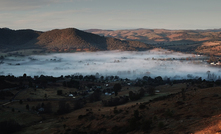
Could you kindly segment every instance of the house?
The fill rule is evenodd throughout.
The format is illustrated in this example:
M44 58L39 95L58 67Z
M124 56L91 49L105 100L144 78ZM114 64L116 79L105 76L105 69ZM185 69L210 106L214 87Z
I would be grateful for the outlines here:
M69 94L69 97L73 97L73 94Z

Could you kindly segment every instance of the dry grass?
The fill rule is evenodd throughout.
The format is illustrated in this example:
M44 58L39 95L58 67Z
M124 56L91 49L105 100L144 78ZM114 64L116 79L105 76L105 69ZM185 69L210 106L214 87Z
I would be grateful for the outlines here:
M36 99L45 99L45 94L47 94L47 98L50 99L57 99L66 98L65 96L57 95L57 90L62 90L63 94L65 94L65 92L68 96L69 94L69 92L74 92L78 90L73 88L67 88L62 86L59 86L55 87L49 87L44 89L40 88L37 88L36 91L32 88L29 88L25 90L20 92L15 98L16 99L25 99L29 98ZM15 89L13 92L17 92Z
M141 99L136 101L131 101L123 105L117 106L117 110L123 111L115 115L114 110L115 107L103 107L100 101L92 103L87 103L83 108L64 115L57 116L42 115L48 118L41 123L37 122L30 126L22 130L19 134L38 133L44 134L51 133L58 134L67 132L69 128L72 130L76 128L83 131L95 131L101 128L107 128L107 133L111 132L114 126L126 127L129 123L128 120L132 118L134 110L138 110L143 119L147 119L152 118L153 121L153 128L150 132L154 134L165 133L208 133L219 133L221 129L221 120L220 116L221 110L220 98L221 94L221 87L216 87L201 89L197 88L196 92L195 90L189 90L198 86L197 85L193 85L187 90L186 95L186 99L187 100L183 101L182 94L178 94L173 97L165 99L161 101L152 102L145 105L149 108L139 109L140 103L147 102L157 97L174 93L180 92L182 88L186 88L186 83L182 83L178 84L174 84L173 86L165 85L158 86L155 88L161 92L154 96L149 96L147 95ZM24 102L23 104L19 104L19 102L15 102L8 105L11 108L5 108L1 109L1 112L4 117L8 117L17 118L21 122L27 123L33 121L40 121L42 118L36 115L31 114L25 107L27 103L31 107L43 102ZM127 95L129 91L136 91L140 89L140 87L133 87L125 86L119 94L120 95ZM58 102L55 101L51 101L54 112L58 109ZM89 112L85 109L89 109L93 113L87 116L80 120L78 118L79 115L85 115ZM158 126L159 122L163 122L165 126L162 130ZM129 133L144 133L144 131L136 130ZM22 111L20 113L11 111L12 106L14 109ZM107 99L111 96L104 96L103 94L102 99ZM166 112L168 110L173 111L171 115ZM178 101L185 102L182 104L177 104ZM62 127L65 123L66 128ZM72 102L69 102L73 107ZM201 86L206 85L202 83ZM156 115L156 119L153 119L155 117ZM22 120L19 118L22 117Z

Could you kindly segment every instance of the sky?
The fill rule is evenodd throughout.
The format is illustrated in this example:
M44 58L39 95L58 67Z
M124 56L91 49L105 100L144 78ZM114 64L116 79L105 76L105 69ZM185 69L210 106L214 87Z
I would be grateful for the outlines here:
M220 9L221 0L0 0L0 28L6 27L12 29L32 29L42 31L47 31L53 29L58 29L69 28L71 27L83 30L88 29L109 29L113 30L128 29L146 28L151 29L191 29L214 29L221 28L221 7Z

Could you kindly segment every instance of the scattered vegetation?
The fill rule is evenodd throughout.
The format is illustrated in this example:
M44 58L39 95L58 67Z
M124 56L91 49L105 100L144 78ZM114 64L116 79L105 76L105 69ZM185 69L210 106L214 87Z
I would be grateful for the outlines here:
M216 103L219 99L220 94L219 89L220 81L208 81L200 79L176 80L162 79L160 76L153 78L146 76L141 79L134 80L122 79L114 76L100 77L76 75L55 77L45 76L35 76L34 78L24 75L22 77L6 76L1 76L2 80L6 81L11 84L18 84L18 88L8 90L7 92L0 92L7 103L3 103L0 109L0 113L16 116L16 122L11 120L8 124L14 124L16 132L19 131L21 132L29 130L33 131L30 125L39 126L50 125L51 130L46 130L55 133L83 133L94 132L105 133L109 132L114 133L134 133L138 132L153 133L164 133L186 131L180 128L184 126L187 128L192 126L187 123L196 118L200 121L214 116L214 121L217 114L220 112ZM24 118L28 114L37 119L33 119L23 125L20 117ZM2 122L7 124L5 121L10 121L2 117ZM64 84L71 82L70 87ZM196 121L199 126L201 126L200 122ZM203 112L206 108L208 112ZM44 130L36 129L40 132ZM12 131L7 129L7 132ZM194 132L194 129L189 130Z

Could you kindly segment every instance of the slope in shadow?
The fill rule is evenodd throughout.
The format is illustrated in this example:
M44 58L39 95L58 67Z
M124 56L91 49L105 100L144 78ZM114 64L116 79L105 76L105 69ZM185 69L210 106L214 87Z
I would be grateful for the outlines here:
M37 31L26 29L28 30L13 30L5 28L1 28L3 29L0 29L0 46L2 50L14 50L30 48L35 48L38 46L34 45L37 41L36 38L42 33Z

